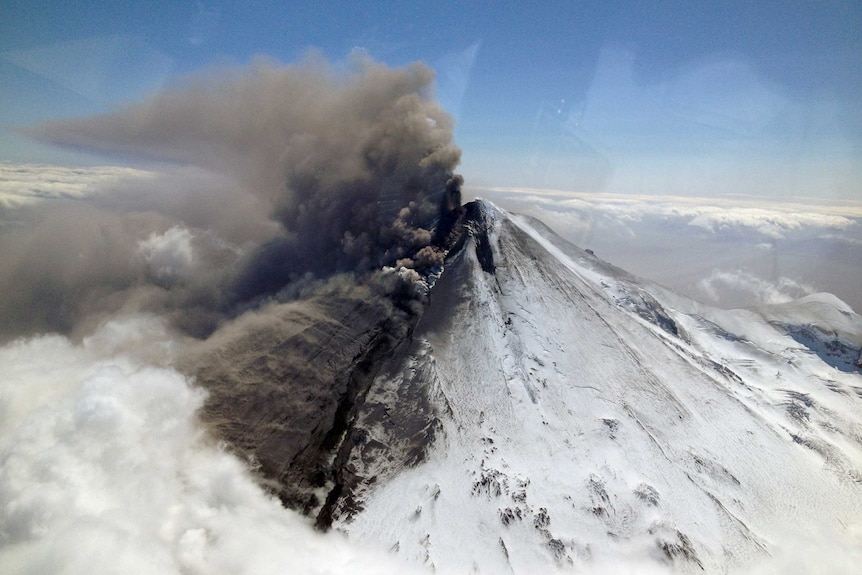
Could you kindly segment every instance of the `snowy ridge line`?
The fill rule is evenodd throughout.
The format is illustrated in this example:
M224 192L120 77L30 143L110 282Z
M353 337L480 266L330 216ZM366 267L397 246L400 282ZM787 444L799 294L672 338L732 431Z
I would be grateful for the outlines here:
M508 214L508 219L516 225L538 243L556 259L581 279L586 282L595 285L600 285L604 277L594 271L579 265L566 254L528 223L524 217L516 214Z
M369 486L362 511L341 527L355 540L379 542L404 558L440 573L631 572L728 573L818 571L852 574L862 555L862 483L855 479L862 451L858 374L839 372L753 312L714 310L615 269L578 248L557 244L551 231L485 203L487 235L496 268L484 267L473 244L453 257L437 285L426 317L445 317L416 334L422 344L409 368L428 367L438 407L439 433L421 465L389 473L390 480Z
M851 346L858 346L862 340L862 322L846 304L831 294L815 294L801 298L796 302L761 307L757 313L768 324L778 331L791 336L795 345L785 347L781 354L790 362L804 355L816 362L818 356L832 356L844 361L843 366L849 367L856 355L862 353ZM510 219L544 247L558 260L582 279L605 288L596 292L610 295L618 305L621 298L610 292L621 291L627 297L629 288L643 293L643 289L611 276L605 276L576 262L544 236L522 216L513 215ZM738 362L749 368L752 360L723 357L721 363L716 363L705 349L700 349L685 337L670 337L654 322L634 314L635 318L688 360L696 356L713 365L709 366L700 365L700 369L717 381L728 378L746 386L741 377L725 364ZM741 338L725 333L724 337L732 337L749 348L760 352L762 357L775 357L762 343ZM683 319L693 314L670 311L678 323L686 323ZM645 292L652 297L665 294L663 288ZM808 306L808 315L800 315L798 309L803 306ZM789 319L794 317L808 318L793 324ZM808 335L808 341L802 340L799 334ZM710 321L700 316L692 316L701 321ZM610 285L606 280L612 281L615 285ZM673 309L663 305L664 310Z

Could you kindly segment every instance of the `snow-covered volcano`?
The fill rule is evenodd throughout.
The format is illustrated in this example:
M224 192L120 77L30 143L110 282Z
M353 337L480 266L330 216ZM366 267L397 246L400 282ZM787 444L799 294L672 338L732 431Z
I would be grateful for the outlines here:
M284 504L314 518L319 528L344 530L351 540L386 547L416 565L447 573L532 573L593 567L604 573L629 565L697 572L746 572L762 564L852 573L862 545L862 378L858 367L862 319L833 295L818 294L788 304L728 312L704 306L611 266L595 254L565 242L537 220L507 213L484 201L466 205L453 232L444 269L420 281L426 302L418 312L414 295L401 302L366 297L356 287L298 302L268 305L220 330L186 359L186 367L209 392L203 418L239 452L251 458Z
M378 375L358 404L338 457L353 479L351 505L334 505L332 523L355 540L382 542L404 557L442 572L527 573L620 565L629 560L687 572L749 571L767 559L802 569L854 569L846 560L862 546L862 383L856 361L862 339L862 319L834 297L822 294L781 306L723 312L696 303L631 276L555 236L538 221L506 213L481 201L466 244L450 259L405 355ZM820 557L824 544L847 551L847 557Z
M612 267L595 255L564 242L537 221L508 214L483 201L460 208L439 248L448 254L443 268L384 270L365 283L355 274L334 278L304 298L267 300L224 323L206 339L179 337L163 318L150 315L115 316L78 342L53 334L0 346L0 573L123 573L205 574L470 572L503 573L590 572L857 573L862 560L862 378L858 364L862 321L849 307L827 293L760 309L721 311L703 306Z

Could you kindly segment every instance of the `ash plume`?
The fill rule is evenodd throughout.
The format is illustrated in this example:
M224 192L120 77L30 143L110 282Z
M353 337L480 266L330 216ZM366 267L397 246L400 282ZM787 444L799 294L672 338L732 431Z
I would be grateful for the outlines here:
M103 191L70 207L56 205L31 211L27 232L0 249L16 256L0 258L0 289L17 295L2 305L18 309L12 334L48 330L71 332L84 318L128 308L175 315L180 328L196 336L207 335L221 319L270 296L308 291L340 273L370 278L383 266L430 268L442 261L438 229L460 205L460 178L452 175L461 153L452 143L453 120L431 99L433 71L419 63L396 69L357 56L343 72L315 57L288 67L261 59L242 69L220 70L192 77L141 102L100 116L53 121L24 130L33 137L54 144L198 167L219 176L211 196L201 189L203 179L176 168L173 173L151 181ZM182 186L190 179L196 182L191 191ZM102 228L117 235L108 239Z

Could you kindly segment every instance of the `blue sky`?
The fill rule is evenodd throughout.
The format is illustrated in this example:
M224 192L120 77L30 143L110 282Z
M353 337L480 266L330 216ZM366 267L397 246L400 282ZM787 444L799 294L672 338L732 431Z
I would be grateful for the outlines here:
M245 63L258 54L289 64L314 47L331 60L343 62L354 49L394 66L421 59L437 70L440 102L457 118L456 143L464 149L462 169L469 185L541 187L581 191L697 195L738 194L862 198L862 4L855 2L544 2L534 6L513 2L146 2L7 2L0 9L0 126L26 125L53 118L99 113L170 84L177 76L213 66ZM46 148L5 129L0 135L0 161L93 162L99 160Z

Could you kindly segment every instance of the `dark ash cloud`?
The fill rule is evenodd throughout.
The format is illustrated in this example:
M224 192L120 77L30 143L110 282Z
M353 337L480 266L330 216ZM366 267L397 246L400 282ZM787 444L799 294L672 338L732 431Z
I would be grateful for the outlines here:
M173 314L180 329L201 337L212 331L220 320L278 293L296 293L338 274L369 278L385 265L427 269L442 262L438 229L460 205L460 177L452 177L461 152L452 142L453 121L431 98L433 72L420 63L397 69L356 57L343 72L318 59L313 59L288 67L260 59L246 68L215 71L195 76L142 102L105 115L49 122L26 130L32 136L51 143L202 168L209 176L180 167L157 179L128 181L83 199L33 208L21 229L0 229L10 240L0 247L0 286L3 290L4 336L54 330L69 333L85 318L124 309Z

